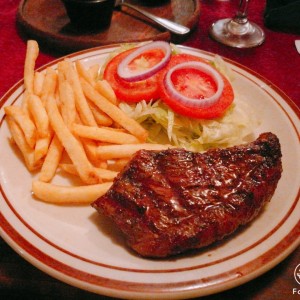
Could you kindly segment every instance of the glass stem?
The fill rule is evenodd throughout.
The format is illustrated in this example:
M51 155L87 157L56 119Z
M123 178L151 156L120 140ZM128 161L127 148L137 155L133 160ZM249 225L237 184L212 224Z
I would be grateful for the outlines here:
M240 0L239 3L238 11L237 11L235 16L234 19L237 22L242 24L248 22L247 18L248 14L248 8L249 0Z
M228 22L227 27L228 31L232 34L237 36L241 36L247 34L251 29L251 25L248 20L247 15L248 17L248 5L250 0L240 0L238 10L235 15L233 19Z

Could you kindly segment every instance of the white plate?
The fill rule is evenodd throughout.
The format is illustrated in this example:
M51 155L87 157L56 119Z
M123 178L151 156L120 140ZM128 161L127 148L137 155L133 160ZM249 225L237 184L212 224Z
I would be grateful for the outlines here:
M135 255L126 248L121 237L90 207L57 206L43 203L32 198L30 190L32 178L24 166L18 154L13 152L8 141L9 133L4 117L3 106L20 101L23 90L23 82L19 82L1 99L0 130L0 181L1 185L0 208L0 234L14 250L35 266L54 277L69 284L97 293L115 297L143 299L155 297L173 299L201 296L222 291L244 283L260 275L280 262L299 245L300 215L299 187L300 179L299 122L299 109L286 95L271 83L252 71L232 61L228 61L235 74L234 87L238 93L243 94L255 109L262 122L255 135L270 130L278 136L282 145L283 159L283 173L277 189L271 201L255 221L235 234L231 238L195 253L161 260L144 259ZM76 53L69 56L72 60L80 59L87 66L101 62L112 51L114 47L103 47ZM181 46L182 51L207 58L212 58L213 54ZM58 60L48 65L55 66Z

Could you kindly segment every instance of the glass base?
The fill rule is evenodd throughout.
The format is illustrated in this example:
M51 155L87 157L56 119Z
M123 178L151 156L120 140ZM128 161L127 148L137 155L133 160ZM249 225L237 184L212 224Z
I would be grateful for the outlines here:
M258 46L262 44L265 39L265 35L263 31L259 26L254 23L248 21L245 23L238 23L233 20L235 19L226 18L228 19L223 19L219 20L212 24L209 31L210 36L215 40L219 42L228 46L240 48L249 48Z

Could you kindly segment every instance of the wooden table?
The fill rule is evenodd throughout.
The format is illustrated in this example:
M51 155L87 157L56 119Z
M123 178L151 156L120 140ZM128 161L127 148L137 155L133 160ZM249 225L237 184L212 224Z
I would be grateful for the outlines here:
M215 19L230 16L234 13L233 5L237 4L236 0L231 2L211 0L202 0L200 19L196 28L183 44L219 54L236 61L254 70L271 81L281 89L300 107L300 55L295 52L294 39L300 39L300 36L292 33L276 32L264 27L263 22L263 12L265 5L265 1L253 1L250 5L250 18L262 26L266 33L266 42L258 48L243 50L230 48L219 44L209 38L208 33L208 27ZM0 298L17 299L47 299L109 299L72 287L57 280L40 271L24 260L17 254L0 238ZM222 293L202 298L203 299L250 299L265 300L297 299L297 295L293 295L293 289L300 289L294 278L294 270L300 262L300 253L299 248L287 258L267 273L241 286ZM26 36L18 31L15 21L16 12L19 2L18 0L5 1L0 10L0 48L1 52L0 63L0 97L16 82L22 78ZM43 49L37 62L38 66L42 65L61 55L50 49Z

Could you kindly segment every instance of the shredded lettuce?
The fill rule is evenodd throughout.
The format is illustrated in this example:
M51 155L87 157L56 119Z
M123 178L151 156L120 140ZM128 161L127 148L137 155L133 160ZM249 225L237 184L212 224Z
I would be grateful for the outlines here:
M220 147L226 147L247 142L249 137L255 128L259 123L254 113L251 113L251 107L244 101L236 100L227 111L223 117L211 120L206 120L192 119L175 113L160 100L148 102L142 101L136 104L130 104L122 102L118 105L125 113L140 123L149 133L148 142L155 143L171 144L178 147L182 147L188 150L200 152L211 148Z
M221 56L217 55L215 55L213 61L212 60L212 65L221 73L225 76L227 77L227 78L230 82L234 80L235 79L233 71L231 70L229 66L224 60Z

